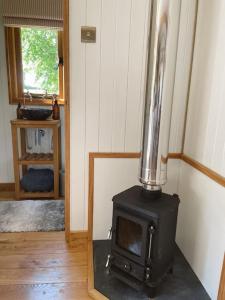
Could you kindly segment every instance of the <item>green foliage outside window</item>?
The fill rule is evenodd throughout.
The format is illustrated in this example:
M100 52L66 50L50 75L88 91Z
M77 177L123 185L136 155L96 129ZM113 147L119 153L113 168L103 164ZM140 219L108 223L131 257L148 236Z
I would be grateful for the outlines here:
M43 93L47 90L48 93L54 93L58 94L59 90L58 63L58 34L56 30L43 29L29 28L21 28L22 59L23 65L24 91L28 90L32 93Z

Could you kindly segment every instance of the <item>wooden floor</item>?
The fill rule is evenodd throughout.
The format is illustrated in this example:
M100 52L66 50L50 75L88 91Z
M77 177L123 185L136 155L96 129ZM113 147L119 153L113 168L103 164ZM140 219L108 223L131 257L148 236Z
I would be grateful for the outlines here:
M87 292L87 243L85 239L81 239L68 246L65 241L63 232L54 232L50 233L0 233L0 300L86 300L90 299Z

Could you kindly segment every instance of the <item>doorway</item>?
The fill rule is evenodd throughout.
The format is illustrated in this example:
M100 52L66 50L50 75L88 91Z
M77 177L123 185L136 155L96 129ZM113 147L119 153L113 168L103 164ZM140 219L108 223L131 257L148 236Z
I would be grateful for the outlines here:
M70 154L69 143L70 136L69 132L70 128L69 115L70 117L69 106L69 37L68 39L69 31L69 22L68 18L69 4L69 0L62 0L63 14L63 19L61 32L63 32L63 36L59 34L60 38L57 42L58 48L57 50L61 51L60 55L63 51L63 59L59 58L59 69L63 67L63 75L61 71L58 78L63 84L64 95L63 97L64 103L61 103L61 99L59 99L61 117L61 121L62 142L64 146L62 157L63 167L60 173L60 183L61 187L59 195L64 197L64 210L65 220L64 227L67 240L68 240L70 230L69 226L70 222L69 189L69 174ZM11 141L11 126L7 125L7 129L2 138L4 145L1 150L1 154L6 174L10 176L10 172L14 173L10 167L10 163L12 167L12 158L10 159L10 144L6 142L9 138ZM4 180L4 176L1 176L0 189L0 197L6 200L12 199L14 198L15 180ZM4 111L4 118L1 122L5 121L7 119L6 115L10 116L7 121L15 119L17 105L19 103L23 105L23 100L16 103L8 103L11 101L5 102L2 106L2 111ZM49 133L42 128L38 128L34 133L26 133L25 137L26 141L31 140L31 136L33 135L34 142L36 142L36 146L41 147L44 139ZM26 103L30 100L25 98L25 105L31 107L36 104L41 108L50 108L52 99L47 95L55 91L47 92L45 96L43 92L38 91L41 95L42 99L46 98L47 100L44 107L40 106L39 99L34 97L32 103ZM5 84L5 89L7 85L9 90L5 92L5 98L13 92L11 88L13 80ZM17 75L15 71L13 76L19 75L19 70L18 56L16 59ZM26 30L23 30L23 36L30 34L29 27L25 26ZM1 49L1 60L3 64L4 53L5 49ZM33 89L32 91L26 91L26 97L34 93ZM22 208L22 201L27 201L26 200L17 200L17 205L21 204L20 208ZM9 26L13 32L12 28L17 28L14 32L18 31L18 26ZM9 71L9 65L7 63L8 70L8 74L12 75L11 68ZM17 77L18 82L22 80L20 76ZM53 201L55 201L47 198L43 201ZM29 199L28 200L36 201L32 203L37 203L37 200ZM4 37L4 30L2 30L2 37ZM26 166L22 169L28 169L28 164ZM28 69L29 61L26 66L26 70ZM37 29L38 25L31 28ZM34 29L32 34L38 34L36 33ZM59 88L61 93L62 90L61 85ZM17 93L22 92L18 88ZM4 160L4 152L7 158ZM49 143L51 148L52 140ZM7 52L7 61L9 58ZM24 97L25 91L22 91ZM52 41L54 37L52 33ZM39 33L44 32L39 30ZM61 47L58 46L61 42ZM17 88L20 86L17 83ZM12 50L9 46L8 49ZM21 56L24 55L23 51ZM29 167L30 170L33 166ZM32 147L29 144L28 147ZM15 208L13 209L18 211L19 211Z

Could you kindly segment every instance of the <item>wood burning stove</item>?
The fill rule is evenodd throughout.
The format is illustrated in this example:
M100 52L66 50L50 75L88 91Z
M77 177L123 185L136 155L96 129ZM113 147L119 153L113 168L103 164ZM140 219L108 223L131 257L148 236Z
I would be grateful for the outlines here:
M179 199L177 195L169 195L161 192L162 185L166 183L167 177L167 170L169 135L171 119L172 97L168 97L163 94L165 68L168 54L167 40L169 25L169 20L170 0L152 0L151 15L151 20L149 28L149 54L147 68L146 93L142 149L139 180L143 186L135 186L113 197L113 215L111 235L112 240L111 245L111 254L108 255L107 266L116 277L137 289L146 289L150 297L154 296L154 292L168 272L172 271L175 242L175 237Z
M111 253L108 258L108 266L112 274L135 289L140 290L146 290L150 297L154 296L155 290L159 285L168 272L172 271L175 242L176 225L179 200L178 196L165 194L160 191L153 192L145 190L140 186L135 186L113 197L113 221L111 233Z

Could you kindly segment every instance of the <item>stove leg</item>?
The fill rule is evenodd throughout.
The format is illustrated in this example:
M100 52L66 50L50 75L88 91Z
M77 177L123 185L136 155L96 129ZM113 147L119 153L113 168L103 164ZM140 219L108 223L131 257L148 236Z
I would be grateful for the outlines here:
M147 292L148 297L151 299L155 298L156 297L156 293L157 289L156 287L148 287Z

